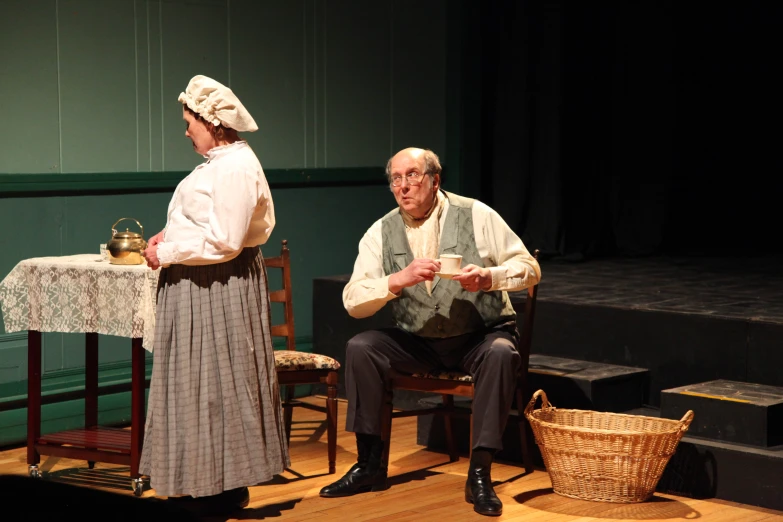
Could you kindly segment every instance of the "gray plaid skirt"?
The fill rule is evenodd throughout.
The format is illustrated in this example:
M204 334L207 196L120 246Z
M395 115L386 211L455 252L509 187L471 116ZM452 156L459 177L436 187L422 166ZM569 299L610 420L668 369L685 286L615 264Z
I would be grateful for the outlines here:
M172 265L161 270L158 287L152 375L139 473L148 475L158 496L190 495L196 497L214 495L230 489L258 484L270 480L290 465L270 331L270 315L266 274L261 249L247 247L233 260L223 263L198 266Z

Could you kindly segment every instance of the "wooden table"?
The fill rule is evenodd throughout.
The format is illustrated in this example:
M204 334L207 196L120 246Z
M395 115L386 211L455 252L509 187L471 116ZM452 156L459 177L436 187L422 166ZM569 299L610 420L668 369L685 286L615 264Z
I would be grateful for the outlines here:
M135 495L141 496L145 483L138 470L143 441L145 417L145 348L150 349L154 322L157 273L142 265L112 265L97 255L83 255L26 259L19 263L0 284L0 297L7 332L28 330L27 461L31 477L42 478L38 465L42 455L87 460L91 468L96 461L130 466L131 486ZM41 435L41 405L55 400L41 395L41 332L80 332L85 334L85 427ZM113 392L116 386L98 388L98 334L130 337L132 374L131 383L131 430L98 426L98 395ZM65 400L62 396L53 399Z

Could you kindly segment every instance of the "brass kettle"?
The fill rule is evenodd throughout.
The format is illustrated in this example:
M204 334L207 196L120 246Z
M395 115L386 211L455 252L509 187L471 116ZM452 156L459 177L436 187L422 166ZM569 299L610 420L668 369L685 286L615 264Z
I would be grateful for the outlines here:
M143 237L143 227L138 221L133 218L120 218L112 227L112 237L106 247L110 264L121 265L136 265L146 263L141 251L147 248L147 243ZM126 228L126 232L118 232L115 228L118 223L126 219L135 221L141 230L141 233L131 232Z

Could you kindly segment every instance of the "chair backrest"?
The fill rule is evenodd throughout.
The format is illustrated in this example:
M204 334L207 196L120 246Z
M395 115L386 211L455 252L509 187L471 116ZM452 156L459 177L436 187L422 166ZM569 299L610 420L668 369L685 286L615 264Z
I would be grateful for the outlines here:
M533 326L535 314L538 289L538 284L528 288L523 311L523 327L520 333L520 345L519 349L520 353L529 355L531 350ZM538 260L540 251L537 248L533 253L533 257Z
M264 262L267 269L272 268L282 269L282 286L279 290L269 291L270 303L282 303L284 312L284 323L271 325L271 335L277 337L286 337L286 350L296 350L294 330L294 322L291 279L290 256L290 252L287 245L287 239L282 240L281 254L275 257L265 258Z

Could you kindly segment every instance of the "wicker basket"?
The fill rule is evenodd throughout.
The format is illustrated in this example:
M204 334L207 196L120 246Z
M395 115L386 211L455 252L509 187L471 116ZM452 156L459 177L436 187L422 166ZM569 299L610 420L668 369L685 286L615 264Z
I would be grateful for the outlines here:
M557 409L549 403L544 390L537 390L523 412L530 423L555 492L564 496L594 501L625 503L643 502L652 496L666 465L693 419L693 411L689 410L680 421L652 417L569 409ZM542 400L542 408L532 411L539 396Z

